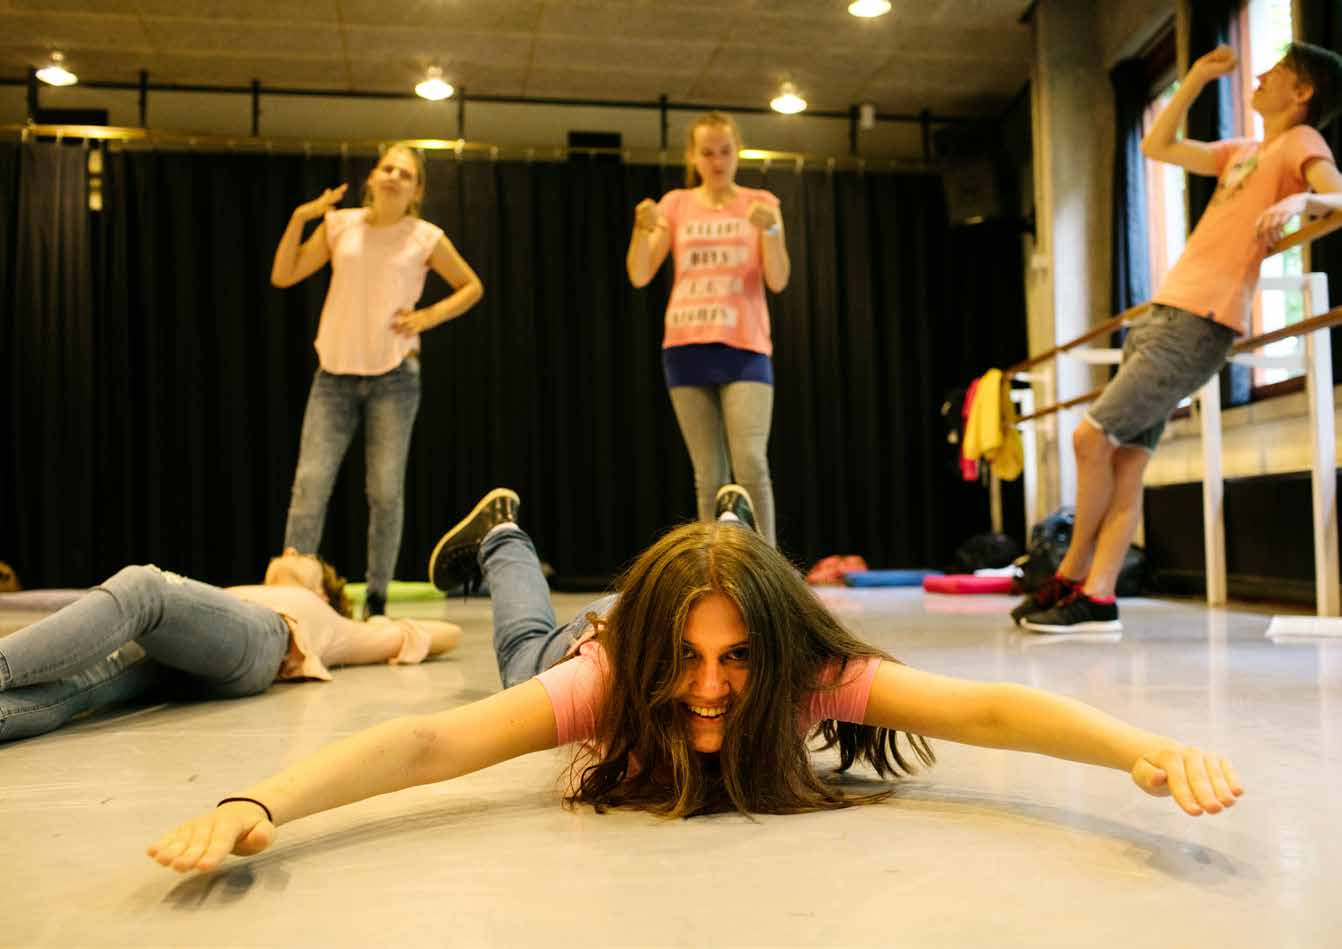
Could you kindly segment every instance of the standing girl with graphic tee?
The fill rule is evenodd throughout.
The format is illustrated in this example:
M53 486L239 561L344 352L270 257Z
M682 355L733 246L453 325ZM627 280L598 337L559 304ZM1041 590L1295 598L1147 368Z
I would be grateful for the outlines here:
M775 513L767 454L773 399L772 343L764 285L777 294L787 287L790 271L778 198L766 191L741 187L734 180L742 138L732 118L714 111L699 118L688 130L686 156L687 188L672 190L658 203L646 198L638 206L626 264L633 286L644 287L674 250L675 278L665 317L663 365L670 396L693 465L699 520L714 520L718 489L734 480L745 488L753 500L760 533L775 544Z
M284 544L305 553L315 553L320 542L327 505L339 468L362 415L366 420L366 490L369 506L366 616L385 612L386 594L399 553L404 509L404 477L412 429L420 398L419 333L462 315L484 295L480 280L439 228L417 217L425 191L425 164L418 150L401 143L388 148L366 180L362 208L334 210L346 191L344 183L296 209L276 251L271 280L276 287L292 287L331 261L333 272L315 343L319 361L306 409ZM428 307L415 310L431 266L456 292ZM323 221L306 241L300 244L305 223L319 218Z

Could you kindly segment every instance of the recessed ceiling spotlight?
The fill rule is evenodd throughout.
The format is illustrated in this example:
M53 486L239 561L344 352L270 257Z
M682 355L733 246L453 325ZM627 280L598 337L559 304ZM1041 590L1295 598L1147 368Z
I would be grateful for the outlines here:
M419 96L432 101L437 101L449 98L454 94L455 90L453 86L442 78L443 74L441 68L434 66L427 69L426 78L415 86L415 91Z
M787 114L795 114L804 111L807 107L807 101L798 94L796 88L792 82L784 82L780 89L779 95L770 102L771 108L780 113Z
M878 17L890 12L892 5L888 0L853 0L848 7L848 12L855 17L868 18Z
M37 78L48 84L56 86L67 86L77 83L77 75L64 67L64 55L59 52L52 52L50 64L36 71Z

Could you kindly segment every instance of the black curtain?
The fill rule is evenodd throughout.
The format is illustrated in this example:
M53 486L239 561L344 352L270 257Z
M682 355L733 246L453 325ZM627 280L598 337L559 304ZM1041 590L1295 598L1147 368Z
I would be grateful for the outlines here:
M1187 136L1193 140L1212 141L1235 137L1233 78L1225 75L1203 90L1190 109L1187 121ZM1245 0L1193 0L1189 5L1189 64L1222 44L1231 44L1234 21ZM1252 391L1252 368L1229 363L1220 373L1222 405L1227 406L1245 404L1250 400ZM1215 193L1217 178L1190 174L1188 178L1188 196L1191 232Z
M1342 50L1342 9L1336 0L1300 0L1299 11L1301 17L1300 34L1305 41L1332 50ZM1311 270L1327 273L1331 306L1342 305L1342 236L1335 234L1313 243L1310 250ZM1334 156L1342 160L1342 121L1335 120L1321 132L1329 144ZM1335 327L1331 332L1333 362L1335 366L1342 366L1342 331Z
M1146 64L1142 59L1126 59L1117 64L1110 74L1115 96L1116 127L1113 190L1113 244L1111 312L1116 314L1151 299L1145 171L1145 159L1141 151L1141 143L1144 133L1144 117L1150 95Z
M64 172L82 170L80 150L26 145L12 191L33 207L14 224L21 270L61 267L55 293L24 295L4 328L35 408L12 444L16 490L3 499L0 551L28 585L91 584L128 562L151 562L216 583L252 580L280 544L305 400L316 363L312 345L327 277L279 291L267 283L274 246L294 205L341 180L358 186L372 160L288 155L116 152L106 155L104 211L87 215ZM633 205L678 184L679 170L583 158L565 163L473 162L432 158L424 216L443 227L486 284L486 297L475 311L424 336L423 396L407 473L407 517L397 577L421 579L433 542L482 491L501 483L523 495L522 520L563 577L605 579L667 526L694 515L692 476L662 378L659 345L669 282L666 270L644 291L630 288L622 266ZM769 188L781 197L794 269L788 290L772 299L777 385L771 455L781 545L801 562L832 552L860 552L875 566L938 564L988 521L986 492L946 474L937 412L942 393L988 365L1012 363L1025 353L1024 302L1018 235L1008 226L950 230L939 180L925 175L804 172L742 172L742 184ZM366 538L362 440L356 438L333 494L322 550L350 576L363 576ZM61 239L97 258L25 252L59 195ZM426 297L437 300L448 288L432 276Z

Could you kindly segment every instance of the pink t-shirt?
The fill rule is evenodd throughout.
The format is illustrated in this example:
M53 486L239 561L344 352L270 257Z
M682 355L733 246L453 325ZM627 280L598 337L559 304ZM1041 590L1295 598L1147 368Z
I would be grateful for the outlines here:
M1154 296L1152 301L1209 317L1242 335L1248 331L1252 301L1266 247L1255 235L1255 225L1260 215L1279 200L1309 189L1304 169L1312 159L1334 160L1328 146L1318 130L1299 124L1266 145L1253 139L1234 139L1211 143L1218 166L1218 187L1182 253Z
M424 289L429 258L444 231L419 218L408 215L393 225L375 228L368 225L366 208L331 210L324 217L326 236L331 255L332 275L315 343L322 369L334 374L380 375L395 369L407 355L420 351L419 337L396 334L391 327L394 316L403 309L414 309Z
M545 689L553 706L560 745L595 739L597 714L605 695L609 666L604 649L598 641L590 638L580 646L576 657L555 665L537 676ZM850 660L843 681L837 688L819 690L811 694L804 707L799 710L799 722L803 735L824 720L861 723L865 715L872 683L881 660L876 657ZM825 674L824 684L832 684L839 673L840 667L837 660Z
M737 186L736 196L719 210L703 205L691 190L677 189L667 193L657 205L668 223L675 266L675 279L665 316L664 348L690 344L717 343L770 355L772 351L770 323L764 291L761 251L761 231L748 221L747 212L754 201L778 208L780 200L769 192Z

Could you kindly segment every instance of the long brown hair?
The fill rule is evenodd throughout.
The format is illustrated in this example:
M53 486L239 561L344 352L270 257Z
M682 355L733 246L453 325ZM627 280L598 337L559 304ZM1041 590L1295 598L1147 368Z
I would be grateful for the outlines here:
M695 145L695 133L699 128L710 127L726 128L731 134L738 152L745 147L740 129L732 117L723 112L713 111L701 115L688 127L684 159L686 188L695 188L701 181L693 162L693 156Z
M817 774L798 719L812 692L837 687L850 660L873 657L894 661L888 654L864 643L847 631L805 584L798 570L754 532L732 524L688 523L665 534L628 568L619 582L620 600L596 629L609 664L608 689L597 718L596 741L581 751L575 766L580 778L566 802L603 808L625 806L681 817L733 808L745 813L793 813L843 807L885 799L891 791L849 796ZM744 692L734 700L726 718L723 745L716 756L695 752L675 697L681 674L683 637L689 613L700 597L720 593L736 606L749 632L749 671ZM812 732L825 740L822 750L838 746L841 771L863 759L885 778L915 770L896 743L896 732L871 726L826 721ZM933 751L922 736L906 735L908 745L924 766L934 762ZM836 666L841 675L826 684Z

